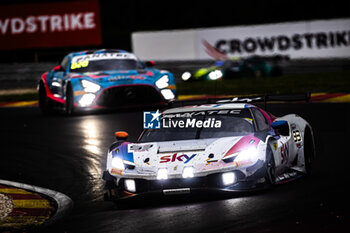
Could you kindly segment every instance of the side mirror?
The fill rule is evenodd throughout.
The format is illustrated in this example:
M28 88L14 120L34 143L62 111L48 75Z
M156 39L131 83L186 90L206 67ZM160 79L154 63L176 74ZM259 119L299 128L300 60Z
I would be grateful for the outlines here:
M58 65L54 67L53 70L53 71L57 72L58 71L64 71L63 67L60 65Z
M146 67L151 67L155 66L155 62L151 60L150 61L146 61L145 63Z
M116 133L115 131L115 136L117 140L127 140L128 136L128 133L124 131L117 131Z
M272 128L278 133L283 136L289 136L289 125L287 121L283 120L278 120L280 121L274 121L271 125Z

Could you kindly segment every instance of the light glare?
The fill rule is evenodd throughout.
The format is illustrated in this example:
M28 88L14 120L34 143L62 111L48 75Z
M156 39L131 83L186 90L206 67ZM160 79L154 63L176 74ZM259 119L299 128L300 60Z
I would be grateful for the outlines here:
M101 87L99 85L89 81L85 80L81 80L81 83L83 87L85 92L90 92L94 93L100 90Z
M95 98L95 95L90 93L88 94L84 94L79 101L80 106L84 107L89 106L92 104Z
M157 179L160 180L164 180L168 179L168 173L167 168L160 168L158 171L157 175Z
M226 172L228 173L223 173L222 175L222 179L223 183L225 186L232 185L235 181L236 177L235 179L235 174L232 172Z
M163 76L155 83L158 88L163 89L161 88L166 88L169 84L168 85L169 80L168 75L165 75Z
M175 98L175 96L171 90L167 89L163 89L162 91L161 89L161 94L163 95L166 100L170 100Z
M246 149L241 151L239 154L239 158L242 160L247 160L251 159L251 158L256 156L257 150L253 147Z
M190 178L194 177L194 168L192 167L184 167L182 177L185 178Z
M223 75L221 71L220 70L216 70L209 73L209 78L212 80L216 80L222 77Z
M189 72L184 72L181 77L183 81L186 81L191 78L191 73Z
M136 192L136 185L134 180L130 179L126 179L124 183L125 185L125 189L128 191L132 192Z
M113 167L119 170L123 170L125 169L124 164L121 158L117 157L114 157L112 160L112 167Z

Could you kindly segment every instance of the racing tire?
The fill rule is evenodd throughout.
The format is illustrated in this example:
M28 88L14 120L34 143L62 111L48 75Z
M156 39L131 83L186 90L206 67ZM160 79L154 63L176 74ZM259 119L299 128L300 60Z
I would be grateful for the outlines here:
M314 143L310 127L305 129L304 140L304 161L306 176L308 176L311 174L312 162L315 156L315 150Z
M116 189L111 188L107 188L104 194L104 199L105 201L109 201L115 199L115 195L114 194L116 191Z
M109 201L115 198L116 196L117 190L116 181L114 177L110 175L108 171L104 171L103 174L102 178L105 182L104 189L106 191L104 195L104 197L105 201Z
M39 106L40 110L42 114L46 115L50 113L51 113L51 109L49 97L48 99L47 95L46 90L43 82L41 81L39 84L39 100L38 98Z
M64 109L66 115L73 115L74 113L74 98L73 89L71 83L69 83L67 84L66 93L66 101Z
M271 146L268 146L266 152L266 174L265 178L268 185L270 186L274 184L275 184L276 176L276 170L274 158L272 151L270 147Z

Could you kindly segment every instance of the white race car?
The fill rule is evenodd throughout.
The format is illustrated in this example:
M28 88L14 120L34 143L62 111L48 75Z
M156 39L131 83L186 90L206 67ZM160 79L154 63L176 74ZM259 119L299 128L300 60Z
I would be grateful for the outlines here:
M234 103L223 103L180 107L166 110L160 116L161 127L157 129L147 129L143 131L136 143L126 142L127 132L117 132L116 135L119 140L112 145L107 156L107 166L102 178L106 181L106 190L105 199L110 200L118 200L148 193L159 193L163 195L177 195L188 194L198 191L210 190L223 191L246 191L264 188L300 177L309 173L315 154L314 141L312 128L308 122L296 114L291 114L280 117L276 117L260 108L250 104Z

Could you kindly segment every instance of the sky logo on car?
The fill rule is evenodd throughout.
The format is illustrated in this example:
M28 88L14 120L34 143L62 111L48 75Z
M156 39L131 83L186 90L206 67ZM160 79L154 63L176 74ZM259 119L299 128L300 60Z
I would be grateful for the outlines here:
M163 156L159 159L161 160L160 163L174 162L178 161L180 162L184 162L184 164L186 164L194 158L197 154L192 154L191 156L184 154L179 155L176 153L172 155Z
M143 128L146 129L160 129L161 124L160 123L160 118L161 114L158 109L156 112L152 111L154 112L148 111L150 112L143 112Z

